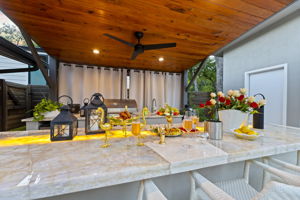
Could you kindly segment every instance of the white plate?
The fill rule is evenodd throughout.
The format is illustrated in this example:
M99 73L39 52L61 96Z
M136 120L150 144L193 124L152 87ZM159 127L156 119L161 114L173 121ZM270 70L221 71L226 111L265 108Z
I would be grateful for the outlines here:
M263 136L263 133L260 132L256 130L253 130L259 134L257 135L250 135L242 133L238 133L234 131L236 129L232 129L231 132L232 133L238 138L243 139L250 140L254 140L258 138Z

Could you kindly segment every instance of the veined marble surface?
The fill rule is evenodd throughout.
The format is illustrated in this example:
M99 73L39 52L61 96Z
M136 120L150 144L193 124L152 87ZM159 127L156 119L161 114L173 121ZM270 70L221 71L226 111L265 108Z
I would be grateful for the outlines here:
M166 140L166 144L162 145L157 142L149 142L145 144L161 156L168 162L170 163L170 169L171 173L177 173L194 170L201 168L204 168L209 166L222 164L227 162L228 154L205 141L203 141L200 137L196 138L179 137L173 138L168 137Z
M81 191L162 176L238 161L300 150L300 129L294 128L274 126L268 126L262 131L265 136L254 141L241 140L226 132L222 141L203 141L197 136L193 134L175 138L167 138L165 145L158 145L159 138L155 136L149 136L145 138L145 146L139 147L135 145L135 138L130 137L126 138L115 137L110 140L112 147L105 149L101 148L103 135L80 138L86 136L78 136L74 141L58 142L49 142L48 136L40 136L40 134L48 134L48 131L35 131L0 133L0 199L34 199ZM34 142L21 143L29 138Z

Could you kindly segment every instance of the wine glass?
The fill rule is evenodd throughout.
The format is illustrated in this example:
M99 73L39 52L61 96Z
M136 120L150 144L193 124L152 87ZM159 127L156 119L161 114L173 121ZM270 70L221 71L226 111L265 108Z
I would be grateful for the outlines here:
M191 131L193 127L193 123L192 119L184 119L183 122L183 128L188 132L186 133L190 133L190 131Z
M105 130L105 135L104 144L100 146L103 148L106 148L110 146L112 145L108 143L108 134L109 130L113 129L112 128L112 125L110 123L106 123L102 124L102 122L100 125L101 129Z
M137 122L132 122L132 134L137 137L137 146L144 146L144 142L143 144L140 140L141 140L141 127L142 129L141 124L139 121L135 121Z

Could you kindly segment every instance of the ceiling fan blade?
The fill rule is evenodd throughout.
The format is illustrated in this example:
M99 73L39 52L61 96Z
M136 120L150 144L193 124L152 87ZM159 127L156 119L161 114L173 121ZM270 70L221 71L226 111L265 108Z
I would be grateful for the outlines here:
M131 57L131 60L135 60L136 58L140 53L139 51L134 50Z
M134 47L135 45L134 44L121 39L109 34L106 33L104 34L103 35L115 40L116 40L129 46Z
M176 47L176 43L164 43L160 44L156 44L144 45L143 44L144 50L149 50L160 49L165 48Z

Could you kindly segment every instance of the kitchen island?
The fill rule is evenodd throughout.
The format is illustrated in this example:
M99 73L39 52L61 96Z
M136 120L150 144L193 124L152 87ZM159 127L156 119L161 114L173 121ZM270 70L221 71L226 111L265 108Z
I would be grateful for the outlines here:
M124 138L118 131L113 131L113 135L110 141L113 146L105 149L101 148L103 135L94 135L84 136L82 129L73 141L50 142L48 130L39 131L7 132L0 133L0 199L36 199L74 193L78 194L81 192L101 188L108 190L120 184L125 185L143 180L175 176L190 171L204 168L208 170L212 167L258 158L292 152L300 150L300 129L289 127L283 127L272 125L267 125L265 130L261 131L265 136L254 141L250 141L238 139L226 132L222 141L204 140L196 134L186 134L181 137L171 138L166 138L166 144L162 145L158 144L159 139L154 133L147 131L143 132L145 145L141 147L135 145L135 138L131 137ZM188 181L183 178L179 184L188 187ZM132 191L126 190L132 197L136 196L136 190ZM157 180L164 183L160 185L167 185L165 180ZM169 191L163 191L167 197ZM107 199L100 196L98 199Z

